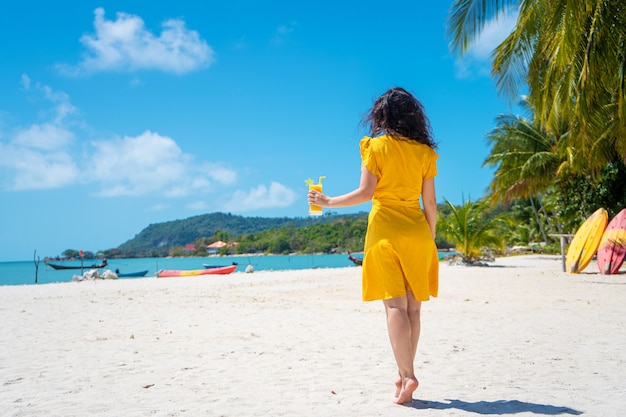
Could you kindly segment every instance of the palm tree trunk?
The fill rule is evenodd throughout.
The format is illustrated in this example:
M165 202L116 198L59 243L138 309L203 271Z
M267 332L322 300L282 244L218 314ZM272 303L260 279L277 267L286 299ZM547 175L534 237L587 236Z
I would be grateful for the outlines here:
M550 221L547 220L549 217L549 216L545 209L544 205L541 205L539 211L543 213L545 218L546 218L546 222L550 234L554 234L559 233L561 232L556 231L553 225ZM557 240L556 238L553 239Z
M530 202L539 228L541 233L544 240L544 242L548 242L548 239L544 228L539 216L539 213L535 205L535 202L532 196L530 198Z

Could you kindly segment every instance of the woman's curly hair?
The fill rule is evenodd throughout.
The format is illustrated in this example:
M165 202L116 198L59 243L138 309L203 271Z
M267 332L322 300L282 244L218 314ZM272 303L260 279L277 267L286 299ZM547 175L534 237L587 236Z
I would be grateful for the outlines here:
M424 112L423 106L414 96L404 89L399 87L395 87L390 89L378 98L375 102L368 115L364 118L363 123L370 128L372 138L381 134L387 134L395 138L400 139L404 138L424 144L434 149L436 148L436 144L433 140L430 123Z

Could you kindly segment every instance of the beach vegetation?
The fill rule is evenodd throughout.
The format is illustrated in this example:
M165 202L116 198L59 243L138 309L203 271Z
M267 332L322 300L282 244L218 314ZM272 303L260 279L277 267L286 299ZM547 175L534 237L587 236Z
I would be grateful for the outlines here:
M73 249L67 249L63 251L60 257L56 257L57 259L61 258L62 259L96 259L96 254L91 251L85 251Z
M490 146L490 152L483 165L495 168L492 180L489 187L491 202L509 205L513 202L524 202L526 208L532 210L532 217L523 215L519 210L519 204L513 208L513 214L539 229L542 242L556 241L555 233L573 233L583 221L599 207L605 208L612 217L626 205L626 167L621 159L617 159L605 165L597 172L592 171L577 173L571 169L571 165L568 161L569 153L562 150L562 144L566 143L568 132L555 136L541 129L529 118L511 115L502 115L497 120L497 126L486 136Z
M227 245L227 246L222 247L217 250L217 254L223 256L230 255L231 253L231 247Z
M275 230L283 228L294 229L317 225L330 224L344 219L349 220L353 219L366 218L368 213L362 213L296 218L281 217L277 218L265 217L247 217L225 213L211 213L162 223L150 224L133 238L114 249L116 255L108 257L128 257L132 258L150 256L169 256L170 249L179 246L184 246L191 243L196 243L201 237L205 243L212 243L219 240L226 242L240 241L240 236L248 236L270 230ZM200 251L193 256L206 256L206 246L196 245L196 251ZM254 252L263 252L268 248L264 245ZM230 248L230 251L240 252L241 248ZM109 254L109 250L104 252Z
M507 114L499 116L496 120L496 126L486 137L491 150L482 165L495 168L495 173L489 187L491 197L496 201L502 201L506 204L513 199L522 198L530 198L545 193L554 183L555 175L559 170L562 161L557 151L558 138L537 127L531 119L521 116Z
M184 247L180 245L174 245L169 251L169 256L174 257L182 257L184 254Z
M253 233L238 233L236 228L219 221L217 225L210 225L210 219L224 220L223 213L214 213L192 218L150 225L130 241L120 247L101 251L106 258L177 257L207 257L207 245L220 240L227 244L217 250L216 255L316 253L329 253L362 252L367 228L367 213L361 213L345 215L335 214L309 219L305 222L300 219L280 220L281 227L273 227L277 219L267 218L246 218L239 216L231 216L235 225L242 225L242 230L247 230L251 219L255 224ZM543 242L539 219L549 219L551 207L535 216L530 199L516 199L507 206L501 203L487 204L490 200L484 199L473 204L469 200L457 208L448 201L438 205L439 222L435 242L439 250L448 250L463 247L462 253L467 252L470 260L478 251L504 253L509 245L527 245L534 241ZM482 216L481 223L470 222L461 239L458 233L446 232L441 224L457 221L464 211L469 213L468 219L478 212ZM185 236L196 225L210 231L207 236L196 236L202 232L193 231L194 240L188 242L179 237L181 243L170 244L174 236ZM465 206L469 204L473 206L480 204L480 209L473 207L469 211ZM74 255L80 253L72 249L65 254ZM542 201L542 208L550 206ZM488 225L484 231L478 227ZM456 215L456 220L447 220Z
M554 191L555 179L561 171L563 162L558 150L559 139L536 126L530 118L508 114L497 117L497 125L487 136L490 152L482 165L495 168L493 177L489 187L489 199L494 203L502 203L507 207L513 203L511 213L514 218L528 226L528 232L538 231L541 236L528 236L544 242L551 240L549 236L563 228L554 222L555 216L554 207L549 203L555 200L548 196ZM522 103L527 110L527 103Z
M496 127L487 136L491 150L483 165L495 168L489 196L493 203L529 202L533 216L525 217L527 228L518 228L518 240L524 232L529 240L537 230L541 233L541 241L554 245L557 233L574 233L583 221L599 207L604 207L612 217L626 205L626 42L626 7L621 0L590 0L581 4L564 0L541 0L530 2L515 0L500 2L489 0L455 0L451 6L448 27L451 49L462 55L467 53L491 20L510 14L518 19L511 33L493 52L492 74L500 94L512 103L523 94L524 99L520 104L526 116L503 115L496 118Z
M501 251L505 244L501 233L497 233L505 226L505 222L498 216L489 215L492 206L485 200L472 201L468 199L462 204L456 207L446 199L445 203L450 211L448 215L439 214L437 223L438 229L447 239L455 244L455 248L464 262L470 264L479 260L486 254L493 250Z
M207 245L213 242L209 238L205 237L199 237L195 239L194 245L194 249L191 254L193 255L191 256L206 256L207 252Z
M319 224L299 228L291 226L284 227L251 234L247 234L237 237L236 251L240 254L251 253L269 253L273 254L304 253L328 253L349 251L356 252L362 251L367 224L367 217L362 216L355 219L346 219L339 217L332 223Z
M509 206L508 215L511 219L511 233L509 237L510 242L515 245L527 245L531 242L549 242L552 233L556 226L553 222L555 218L550 198L544 195L538 195L533 198L517 199Z
M606 209L610 218L618 214L626 205L626 166L623 161L618 160L604 166L597 177L588 173L557 179L555 188L556 208L556 214L562 221L566 230L575 230L590 215L601 206Z
M80 253L78 250L72 249L67 249L61 253L64 258L73 259L80 257Z
M490 21L506 14L517 16L516 24L511 33L493 52L492 74L501 95L514 103L523 92L535 113L534 122L551 136L558 136L567 133L558 147L573 174L597 173L605 166L626 155L626 40L626 6L622 0L590 0L583 3L566 0L508 1L480 0L455 0L451 6L448 27L451 49L462 55L466 54Z

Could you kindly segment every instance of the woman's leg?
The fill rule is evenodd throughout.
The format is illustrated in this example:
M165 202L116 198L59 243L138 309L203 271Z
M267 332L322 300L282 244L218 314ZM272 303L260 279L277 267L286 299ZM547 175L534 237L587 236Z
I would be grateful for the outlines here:
M421 301L417 301L414 296L412 292L407 292L407 311L410 323L411 323L411 330L412 354L413 363L414 362L416 355L419 340L421 329Z
M414 337L413 330L416 316L415 312L416 302L412 295L399 297L383 301L385 306L389 336L393 352L398 366L401 384L398 384L399 392L396 393L396 403L400 404L412 401L412 394L418 386L418 382L414 374L414 370L413 365L419 333ZM416 317L419 318L419 309ZM419 319L416 324L419 326ZM410 302L409 297L413 299Z
M407 313L411 327L412 358L412 364L415 360L420 334L421 326L421 320L420 316L421 310L421 301L416 300L411 291L407 292ZM395 382L396 388L396 397L398 397L402 389L402 383L403 381L399 370L398 377Z

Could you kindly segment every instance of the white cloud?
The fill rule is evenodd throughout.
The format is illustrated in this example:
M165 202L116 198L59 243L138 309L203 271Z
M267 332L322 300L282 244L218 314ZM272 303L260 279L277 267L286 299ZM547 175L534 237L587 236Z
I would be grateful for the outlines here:
M118 139L94 142L95 151L86 175L94 182L100 184L101 189L98 195L107 197L144 195L158 193L166 197L182 197L198 193L211 191L216 183L231 184L237 178L236 171L215 163L195 164L193 156L184 153L173 139L147 130L138 136Z
M6 168L11 174L4 186L11 190L51 189L71 185L80 179L80 171L68 153L63 151L43 152L24 147L0 143L0 167Z
M6 131L0 131L0 170L3 188L11 190L31 190L57 188L76 185L86 185L97 195L103 197L134 196L150 195L169 198L201 195L215 191L218 187L231 186L238 181L237 172L224 163L204 161L197 162L194 156L183 151L174 139L148 130L138 135L99 140L88 143L77 139L77 133L70 129L66 120L68 115L77 111L66 94L32 82L25 74L22 79L22 87L29 86L33 92L41 94L52 106L53 111L39 112L52 120L26 127L12 127ZM199 210L205 207L197 203L190 205L192 209ZM162 210L167 206L159 205L150 210Z
M157 36L145 28L144 21L138 16L120 12L116 16L116 20L106 20L104 8L96 8L95 13L94 26L95 34L83 35L80 40L87 50L85 58L76 66L59 65L58 69L63 73L70 76L104 71L133 71L145 69L158 70L180 74L200 69L209 66L214 60L214 51L199 35L197 31L186 29L184 20L172 19L163 22L161 34Z
M94 142L95 151L91 158L91 167L88 173L93 181L100 183L102 188L99 194L103 196L140 195L151 193L157 190L170 189L184 179L186 170L185 165L190 156L185 156L175 142L170 138L147 131L136 137L126 137L114 140Z
M71 103L68 95L64 92L60 91L56 91L46 85L42 85L38 83L33 84L30 78L27 74L22 74L21 79L21 84L24 91L33 91L36 93L42 94L44 98L55 105L52 109L54 116L53 122L58 125L63 123L67 117L77 113L76 107Z
M272 44L278 45L282 44L295 29L297 26L297 22L292 22L289 24L278 27L272 40Z
M237 176L236 172L218 163L205 163L199 168L201 172L204 172L207 176L215 181L225 185L229 185L234 184L237 180Z
M44 151L51 151L65 148L72 143L74 136L72 132L58 125L50 123L45 123L41 124L36 124L22 130L18 130L11 142L17 147L32 148Z
M518 15L518 11L514 10L500 15L486 24L479 36L472 44L463 58L459 58L455 63L456 69L456 74L458 78L466 78L473 75L490 76L492 60L491 55L495 48L504 41L509 34L513 31L517 22Z
M37 114L47 116L50 120L24 127L12 127L0 136L0 177L3 189L16 191L50 189L80 185L86 187L96 195L102 197L152 196L162 198L193 197L197 201L187 202L187 208L196 211L208 210L211 200L202 200L205 195L236 184L238 180L237 171L222 162L197 161L195 156L184 152L174 139L148 130L136 136L115 137L90 142L80 141L80 134L71 129L82 124L69 124L64 121L70 113L77 112L66 94L35 84L25 74L22 79L22 86L32 92L37 93L47 101L52 111L42 111ZM259 208L284 207L291 205L296 197L296 193L276 182L272 182L269 187L261 185L246 192L240 191L235 193L229 206L235 211L247 211ZM169 203L161 201L145 210L156 211L169 209Z
M9 172L10 182L6 187L16 190L56 188L81 183L96 185L99 190L95 193L102 197L135 196L155 194L170 198L188 196L193 194L211 192L218 184L232 185L238 177L234 170L217 163L195 164L192 155L184 153L173 139L148 131L137 136L98 141L91 143L93 148L85 150L86 154L76 155L70 152L73 136L72 132L50 124L32 126L17 133L8 144L0 143L0 166Z
M191 203L187 205L187 207L189 210L196 211L205 211L209 208L208 204L202 201L198 201L198 202Z
M45 99L54 104L52 108L52 121L32 125L25 128L13 128L11 133L6 135L9 140L5 143L0 142L0 167L10 174L4 178L4 187L13 190L48 189L58 188L75 183L80 180L80 170L71 155L70 150L75 140L74 133L66 128L63 122L68 116L76 111L66 94L53 91L50 87L37 84L33 86L29 76L23 73L21 81L22 87L26 91L34 91L43 95Z
M44 92L46 98L50 101L56 104L55 110L56 114L54 121L57 124L63 123L67 116L71 115L77 112L77 110L71 103L69 97L66 93L53 91L49 86L36 86Z
M469 49L469 53L478 59L489 60L492 52L513 30L517 22L518 16L518 12L513 13L507 13L487 23L476 43Z
M30 90L30 86L31 82L30 77L26 74L22 74L21 78L21 82L22 86L26 91Z
M296 199L296 193L292 190L277 182L271 182L269 189L264 185L260 185L247 191L236 191L230 200L223 206L224 211L243 212L269 208L286 207L290 206Z

